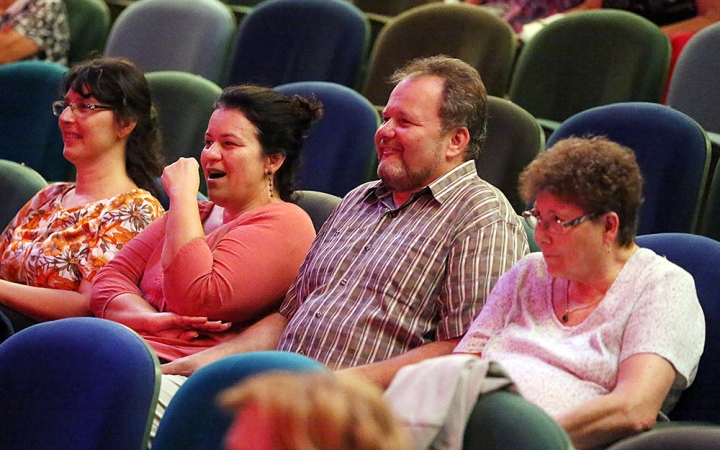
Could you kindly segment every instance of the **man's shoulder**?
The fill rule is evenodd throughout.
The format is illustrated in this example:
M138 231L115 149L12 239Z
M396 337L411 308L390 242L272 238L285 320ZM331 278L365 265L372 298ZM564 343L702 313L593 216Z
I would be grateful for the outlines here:
M444 200L455 209L461 212L461 216L483 223L489 223L501 220L514 223L517 219L517 214L503 193L498 188L476 176L465 179L463 183L448 189Z
M381 180L372 180L374 181L369 181L362 184L353 189L344 196L336 209L352 208L358 203L365 199L370 195L373 195L381 185Z
M471 208L477 208L479 207L504 209L506 207L512 208L503 193L496 187L479 177L475 167L474 161L468 161L445 175L430 186L433 196L441 203L447 202L452 203L462 203Z

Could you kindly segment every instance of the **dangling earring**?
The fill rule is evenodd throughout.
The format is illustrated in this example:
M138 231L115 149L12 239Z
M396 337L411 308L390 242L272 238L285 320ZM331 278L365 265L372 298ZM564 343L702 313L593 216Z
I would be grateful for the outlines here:
M272 172L270 169L266 169L266 174L268 175L269 193L269 197L272 198L274 197L273 176Z

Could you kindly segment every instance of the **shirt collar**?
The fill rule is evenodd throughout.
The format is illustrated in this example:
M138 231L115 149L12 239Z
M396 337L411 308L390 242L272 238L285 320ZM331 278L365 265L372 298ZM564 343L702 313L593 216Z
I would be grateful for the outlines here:
M449 172L431 183L427 187L438 202L443 203L449 194L453 186L460 182L468 176L477 176L476 166L474 160L469 160Z

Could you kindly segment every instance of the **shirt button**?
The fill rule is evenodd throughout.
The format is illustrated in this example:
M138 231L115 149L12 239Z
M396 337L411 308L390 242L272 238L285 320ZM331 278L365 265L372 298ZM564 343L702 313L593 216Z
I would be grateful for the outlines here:
M305 354L304 350L299 350L297 353L301 355L305 355Z
M348 281L348 280L344 278L340 280L340 284L342 285L346 285Z
M320 312L316 312L315 315L316 318L321 318L323 314Z
M364 251L369 251L371 247L369 246L371 245L367 245L364 247Z
M338 236L340 233L340 231L336 229L334 233L335 236Z

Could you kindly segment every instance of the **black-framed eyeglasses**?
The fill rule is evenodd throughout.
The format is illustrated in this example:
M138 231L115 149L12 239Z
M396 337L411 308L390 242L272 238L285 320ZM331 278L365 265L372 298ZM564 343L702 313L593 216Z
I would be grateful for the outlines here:
M73 114L79 117L84 117L92 113L97 109L112 109L112 107L107 105L94 104L83 101L79 101L71 103L67 103L62 101L57 101L52 103L53 114L56 116L60 116L66 108L70 107Z
M598 213L588 213L571 220L564 221L554 215L552 215L546 219L542 219L539 212L534 208L523 212L522 215L528 223L534 228L541 224L549 233L556 234L566 234L573 228L588 220L590 220L601 215Z

